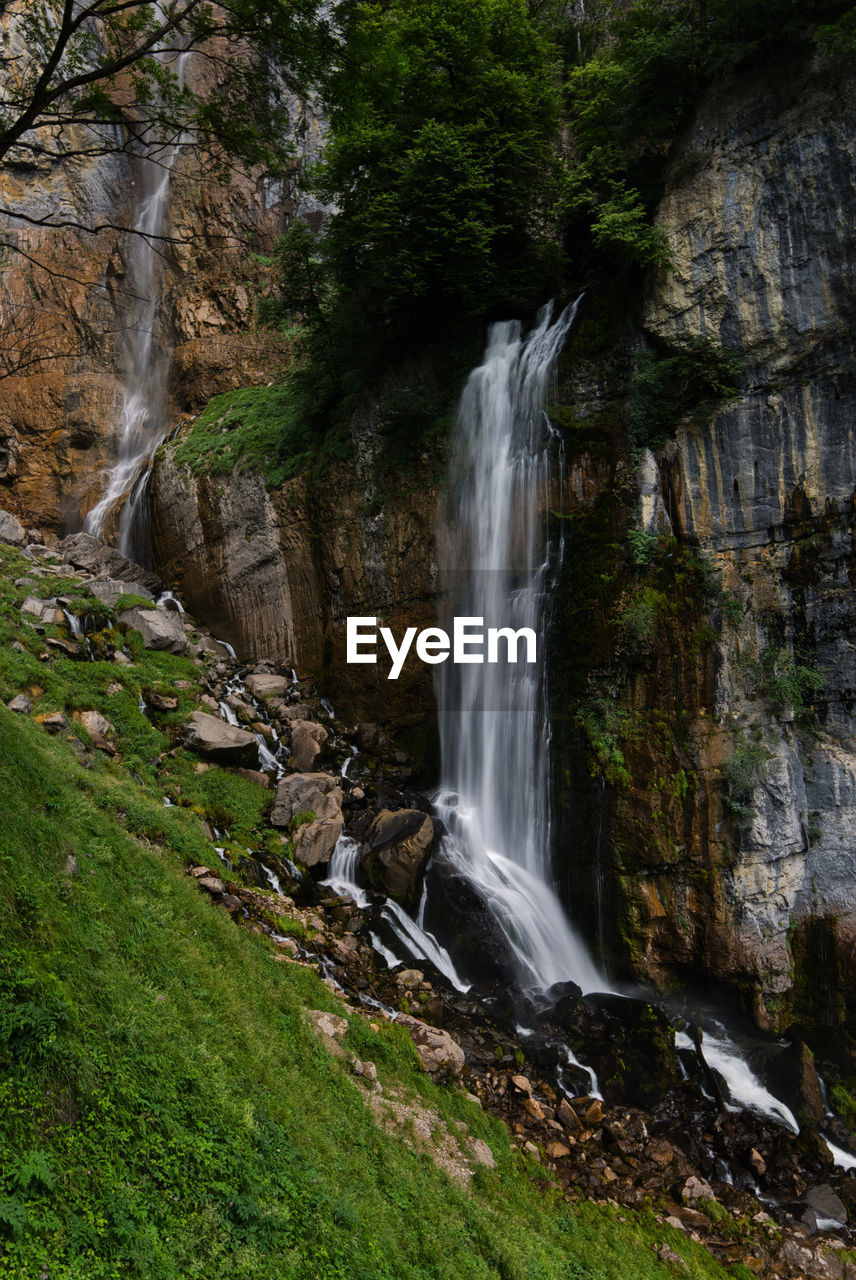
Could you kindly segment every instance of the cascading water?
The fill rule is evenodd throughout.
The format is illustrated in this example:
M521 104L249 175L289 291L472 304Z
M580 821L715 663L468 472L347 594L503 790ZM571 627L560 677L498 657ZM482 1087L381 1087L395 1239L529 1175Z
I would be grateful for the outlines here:
M550 589L558 551L550 546L546 522L556 472L557 438L543 407L558 355L575 318L578 301L553 320L550 306L539 314L537 325L525 338L518 323L497 323L491 329L483 363L470 376L459 407L453 456L453 488L437 529L442 578L451 614L482 620L484 627L530 628L539 639L536 663L444 664L438 674L443 785L434 802L447 830L440 855L471 882L492 912L512 950L523 989L534 999L555 983L571 979L587 991L604 988L603 980L571 927L550 881L549 729L543 653Z
M138 203L130 237L128 275L133 296L123 347L123 397L117 433L117 459L108 474L103 495L85 517L84 530L100 538L112 528L117 509L121 507L118 524L118 549L126 556L145 563L148 557L146 520L149 467L155 451L166 432L166 380L168 357L155 335L159 307L162 252L157 238L162 235L169 199L172 170L181 148L181 139L138 159ZM187 54L178 54L174 65L178 86L183 87Z

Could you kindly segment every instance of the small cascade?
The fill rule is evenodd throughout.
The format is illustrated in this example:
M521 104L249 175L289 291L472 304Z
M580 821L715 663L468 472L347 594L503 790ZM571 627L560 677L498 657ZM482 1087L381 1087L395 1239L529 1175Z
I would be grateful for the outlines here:
M168 590L162 593L158 598L156 602L156 607L169 609L184 615L185 610L180 600L176 597L172 591Z
M457 972L450 956L434 937L409 916L393 899L387 899L380 915L411 956L421 957L431 962L459 992L466 992L469 988ZM370 898L355 881L361 852L360 843L345 834L338 841L329 865L329 874L323 884L339 895L350 897L359 908L366 909L370 904ZM372 934L372 944L391 967L401 962Z
M270 887L279 897L285 897L278 876L264 863L259 860L259 865ZM252 851L248 850L252 857Z
M799 1126L791 1110L762 1084L738 1049L721 1029L717 1034L703 1033L702 1052L709 1067L720 1075L725 1082L730 1102L725 1104L732 1110L748 1109L756 1112L798 1134ZM675 1038L676 1048L696 1051L692 1040L685 1032L677 1032Z
M143 565L150 559L146 527L150 468L155 450L167 432L166 380L168 357L156 337L162 267L162 251L157 239L162 235L168 209L171 173L182 146L180 136L175 142L138 159L137 181L138 201L128 248L128 279L133 298L127 319L123 350L124 378L121 411L118 425L116 461L107 476L104 493L85 518L84 529L99 538L112 530L119 510L117 547L123 554ZM159 55L165 65L173 60L179 87L183 86L188 53Z

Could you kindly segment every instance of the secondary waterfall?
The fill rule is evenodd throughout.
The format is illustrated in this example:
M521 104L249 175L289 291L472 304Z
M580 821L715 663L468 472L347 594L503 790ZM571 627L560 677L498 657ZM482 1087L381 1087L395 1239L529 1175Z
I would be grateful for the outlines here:
M118 424L116 461L107 475L104 494L84 519L85 531L103 538L119 506L118 550L133 559L146 561L147 551L144 524L149 464L166 431L168 355L156 338L163 250L157 238L162 235L168 208L172 169L181 148L181 138L138 159L138 201L128 250L128 281L133 295L122 345L123 387L121 411ZM187 53L177 56L175 72L179 85L183 86Z
M575 318L578 301L553 320L551 306L541 311L535 327L525 338L517 322L492 325L483 363L470 375L459 405L453 453L452 489L437 532L442 578L449 613L483 621L485 627L531 628L539 638L537 662L523 662L523 644L516 663L445 664L437 670L443 785L434 803L449 832L440 854L471 881L490 908L513 951L523 989L534 998L555 983L572 979L585 990L603 989L604 982L569 923L551 882L550 851L549 736L544 650L550 589L561 548L550 544L547 526L551 492L557 483L558 438L543 407L558 355Z

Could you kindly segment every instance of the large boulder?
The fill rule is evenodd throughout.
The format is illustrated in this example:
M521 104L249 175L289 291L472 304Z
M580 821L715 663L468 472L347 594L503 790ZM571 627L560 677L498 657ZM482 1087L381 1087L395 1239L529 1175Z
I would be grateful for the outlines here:
M219 718L197 710L182 727L179 733L179 740L182 745L218 763L251 767L258 764L258 744L253 734L229 724Z
M4 510L0 510L0 542L15 546L23 546L27 540L26 530L17 518Z
M367 850L365 868L372 884L405 903L412 899L417 880L427 860L434 838L434 826L430 817L418 810L406 810L393 811L384 809L376 816L369 829L366 840Z
M21 613L36 620L40 623L46 625L58 625L63 626L67 625L67 620L63 611L54 599L45 600L30 596L21 604Z
M117 550L104 544L88 533L80 532L68 536L58 544L65 560L76 568L85 570L96 577L108 577L132 584L143 584L148 591L159 592L162 585L157 575L128 559Z
M282 697L290 686L291 682L284 677L273 674L249 674L245 680L246 686L256 698L263 700L275 697Z
M311 770L328 736L327 730L320 724L310 721L299 721L293 725L292 734L292 752L289 763L292 768L301 773L305 773Z
M112 608L123 595L132 595L152 600L153 595L143 582L127 581L109 577L104 577L87 583L86 590L101 603Z
M279 782L270 821L274 826L289 828L293 821L302 815L313 814L311 819L302 823L294 835L294 855L306 868L329 862L343 829L342 792L335 777L322 773L292 774Z
M458 1077L462 1074L465 1064L464 1051L448 1032L432 1026L410 1015L399 1014L397 1022L407 1030L413 1041L421 1063L425 1071L434 1076L447 1076Z
M118 625L123 632L132 629L137 630L141 635L145 648L152 650L183 653L187 647L187 640L181 616L172 610L135 607L124 611L118 615Z

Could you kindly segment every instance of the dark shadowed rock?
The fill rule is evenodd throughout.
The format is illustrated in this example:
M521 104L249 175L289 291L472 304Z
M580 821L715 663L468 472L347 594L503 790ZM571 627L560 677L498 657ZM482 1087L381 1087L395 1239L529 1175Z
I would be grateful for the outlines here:
M251 733L230 725L214 716L198 711L193 713L179 732L179 740L182 745L217 762L251 767L258 764L258 744Z
M370 882L396 898L406 901L411 898L419 875L425 864L434 839L434 827L430 818L420 811L407 809L395 812L385 808L376 816L369 829L366 842L367 846L366 869Z
M300 773L305 773L311 770L328 736L327 730L320 724L310 721L300 721L294 724L292 731L292 752L289 762L290 766Z

